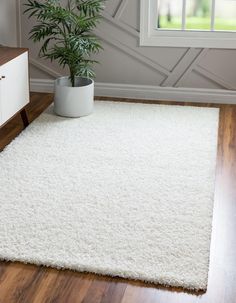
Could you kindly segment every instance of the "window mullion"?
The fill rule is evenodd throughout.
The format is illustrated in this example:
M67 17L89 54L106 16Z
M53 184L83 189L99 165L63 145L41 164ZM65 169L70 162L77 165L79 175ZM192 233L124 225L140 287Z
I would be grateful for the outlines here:
M185 30L186 28L186 1L188 0L183 0L182 7L182 30Z
M153 17L152 24L155 24L155 29L157 26L157 21L159 24L159 12L160 4L160 0L156 0L158 1L155 1L153 7L155 14L153 14Z
M212 0L211 16L211 31L214 31L215 23L215 4L216 0Z

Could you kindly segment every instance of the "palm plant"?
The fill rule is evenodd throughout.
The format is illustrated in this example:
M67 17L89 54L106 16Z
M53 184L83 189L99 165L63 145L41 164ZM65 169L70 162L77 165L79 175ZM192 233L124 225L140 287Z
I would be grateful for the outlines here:
M41 1L31 0L27 0L26 7L24 13L28 13L30 18L34 16L37 20L37 23L30 32L30 38L35 42L43 42L38 56L52 60L50 61L57 60L62 67L69 66L71 84L74 88L75 84L75 80L77 76L89 78L94 78L95 75L92 67L97 61L91 59L91 55L98 52L102 48L98 39L93 33L93 31L101 18L101 14L105 0L67 0L66 4L61 4L61 0L45 0Z

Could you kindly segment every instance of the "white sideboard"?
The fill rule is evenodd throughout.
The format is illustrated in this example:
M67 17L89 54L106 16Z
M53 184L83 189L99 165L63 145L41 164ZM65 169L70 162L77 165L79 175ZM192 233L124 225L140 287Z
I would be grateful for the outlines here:
M28 124L27 117L25 110L25 106L28 104L30 99L29 94L29 88L28 55L28 50L20 48L14 48L0 47L0 128L4 125L14 116L20 112L25 126Z

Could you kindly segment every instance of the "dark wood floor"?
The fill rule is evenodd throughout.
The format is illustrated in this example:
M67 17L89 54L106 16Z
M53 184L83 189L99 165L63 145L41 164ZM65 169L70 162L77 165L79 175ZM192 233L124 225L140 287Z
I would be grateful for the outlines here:
M0 303L126 303L194 303L198 302L205 303L236 303L236 106L224 105L217 105L220 109L220 122L217 167L214 214L208 291L204 293L195 294L186 292L180 289L174 289L116 278L102 277L92 274L77 273L70 271L59 271L54 269L16 263L0 263ZM31 104L26 108L31 122L52 102L52 96L48 94L33 93L31 97ZM23 125L19 115L0 130L0 151L5 146L22 131ZM209 104L192 104L198 106L209 106ZM177 103L183 105L190 105L183 103Z

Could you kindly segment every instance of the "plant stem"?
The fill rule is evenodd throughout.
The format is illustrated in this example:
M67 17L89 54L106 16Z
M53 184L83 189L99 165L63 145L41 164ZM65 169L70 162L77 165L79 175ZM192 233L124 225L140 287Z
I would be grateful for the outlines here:
M75 74L73 70L74 69L70 69L70 78L72 86L73 87L75 87Z

